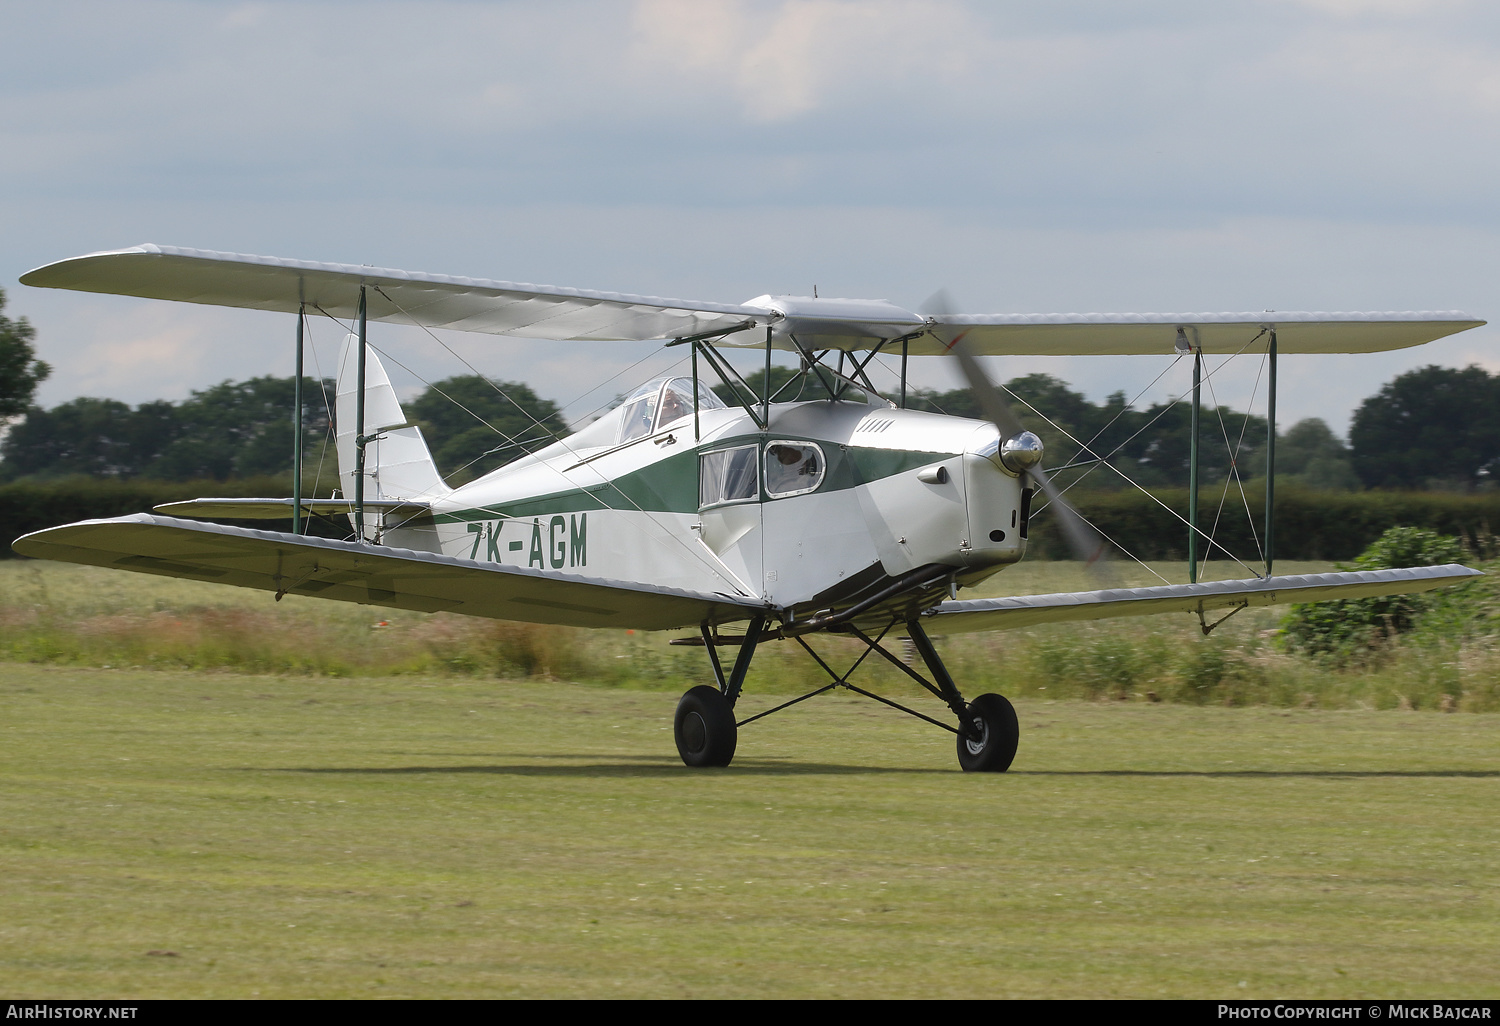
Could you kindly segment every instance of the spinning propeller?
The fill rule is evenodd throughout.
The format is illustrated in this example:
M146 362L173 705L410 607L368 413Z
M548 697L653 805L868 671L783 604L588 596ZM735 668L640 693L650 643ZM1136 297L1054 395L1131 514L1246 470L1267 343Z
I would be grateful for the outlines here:
M956 333L951 340L933 332L957 359L984 417L998 428L999 438L994 457L1009 470L1030 481L1045 494L1074 556L1092 572L1099 573L1107 542L1084 521L1042 469L1043 443L1038 436L1025 428L999 389L991 382L965 341L968 332L959 325L949 323ZM928 317L930 326L937 328L956 313L947 290L939 290L924 304L921 312Z

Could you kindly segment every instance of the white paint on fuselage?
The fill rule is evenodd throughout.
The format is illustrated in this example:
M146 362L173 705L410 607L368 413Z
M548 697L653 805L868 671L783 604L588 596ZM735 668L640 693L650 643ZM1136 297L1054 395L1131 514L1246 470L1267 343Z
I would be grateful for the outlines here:
M980 456L966 455L994 436L996 428L985 422L892 408L883 403L821 401L772 405L769 431L762 432L741 407L703 412L698 423L701 440L695 444L693 419L683 419L631 444L614 445L619 431L610 414L572 436L457 489L432 504L438 520L449 514L466 520L387 530L385 542L465 558L535 567L595 578L756 597L780 608L804 602L877 563L891 577L934 563L951 565L968 580L1021 558L1025 547L1011 521L1020 504L1020 483ZM921 482L914 467L847 488L827 479L816 493L676 513L638 507L613 483L682 455L758 440L761 456L769 439L803 439L818 442L831 459L839 450L885 450L896 460L906 453L955 454L939 460L948 472L942 483ZM615 508L580 510L575 493L584 488ZM690 456L688 464L696 498L697 459ZM557 509L535 499L557 495ZM990 541L992 529L1006 532L1002 542ZM537 507L512 515L523 502Z

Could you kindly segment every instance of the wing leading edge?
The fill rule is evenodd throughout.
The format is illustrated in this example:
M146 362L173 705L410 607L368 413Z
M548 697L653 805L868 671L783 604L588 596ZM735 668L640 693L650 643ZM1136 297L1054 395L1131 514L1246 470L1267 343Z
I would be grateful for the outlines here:
M1054 622L1079 621L1173 612L1195 613L1244 605L1262 606L1422 592L1484 575L1480 572L1455 563L1428 567L1345 572L1123 589L944 602L928 612L936 629L946 634L1019 628Z
M289 593L427 612L448 611L498 619L576 626L658 630L737 621L765 609L730 597L593 579L494 563L480 563L437 554L262 531L142 514L117 518L85 521L24 535L11 546L22 555Z

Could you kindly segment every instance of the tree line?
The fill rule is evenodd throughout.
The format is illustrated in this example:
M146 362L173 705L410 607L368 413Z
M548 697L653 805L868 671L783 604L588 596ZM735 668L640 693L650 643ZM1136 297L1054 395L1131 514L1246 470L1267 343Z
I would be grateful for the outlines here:
M1471 491L1493 488L1500 477L1500 378L1475 365L1462 369L1428 366L1399 375L1361 403L1354 415L1347 443L1320 418L1306 418L1276 432L1276 482L1330 492L1370 489ZM1192 414L1189 403L1156 403L1140 410L1131 406L1121 391L1096 404L1055 376L1037 373L1005 381L1020 421L1044 439L1048 468L1076 467L1061 474L1062 484L1083 478L1082 486L1095 491L1129 487L1124 475L1146 487L1186 487L1189 478ZM1200 412L1200 484L1221 486L1233 474L1246 481L1265 478L1267 435L1266 418L1222 407L1206 407ZM974 418L983 416L970 390L962 388L949 391L918 390L907 398L910 408ZM826 398L822 383L810 375L805 385L787 387L785 397ZM773 395L796 377L792 369L772 367ZM745 380L758 393L765 387L763 369ZM729 388L714 387L725 401L735 401Z
M0 290L0 419L10 423L0 447L0 481L45 480L77 475L120 480L226 480L287 473L293 449L294 378L268 376L214 385L176 403L158 399L132 407L118 400L83 397L44 410L31 400L51 368L34 357L34 328L23 318L7 319ZM1356 410L1347 444L1319 418L1304 419L1277 433L1277 482L1318 490L1423 489L1466 491L1493 488L1500 473L1500 378L1477 366L1459 369L1430 366L1400 374ZM1122 391L1097 404L1052 375L1032 374L1006 381L1022 423L1043 437L1051 470L1092 491L1128 487L1125 476L1147 487L1183 487L1189 482L1191 409L1184 403L1131 407ZM461 374L435 383L404 405L409 417L422 426L440 471L457 486L569 433L559 408L524 384ZM1200 483L1220 486L1233 475L1247 481L1265 477L1266 419L1222 407L1203 409L1200 425ZM326 467L326 481L337 474L332 443L332 381L304 378L301 449L306 467ZM917 391L908 398L909 407L950 415L981 416L969 389ZM826 398L822 382L812 376L798 386L790 368L772 367L770 383L779 400ZM745 379L758 395L765 386L764 369ZM734 394L720 385L714 390L731 403Z

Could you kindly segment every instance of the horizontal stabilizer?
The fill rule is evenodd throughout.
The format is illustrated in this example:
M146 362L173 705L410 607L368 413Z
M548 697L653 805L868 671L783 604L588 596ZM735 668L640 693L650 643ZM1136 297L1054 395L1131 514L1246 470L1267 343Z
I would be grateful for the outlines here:
M427 612L448 611L498 619L575 626L658 630L743 620L765 608L723 596L603 580L497 563L471 561L432 553L138 514L119 518L85 521L29 534L12 543L21 555L288 593Z
M1480 572L1455 563L1440 566L1329 573L1137 588L971 600L945 601L928 613L936 630L946 634L1028 627L1048 623L1179 612L1195 613L1238 606L1263 606L1421 592L1484 575Z
M218 519L251 519L290 520L295 502L292 498L199 498L155 505L153 509L166 515ZM365 500L364 506L373 513L383 513L393 518L405 519L418 517L431 511L428 503L403 500ZM304 515L353 515L354 499L302 499L301 506Z

